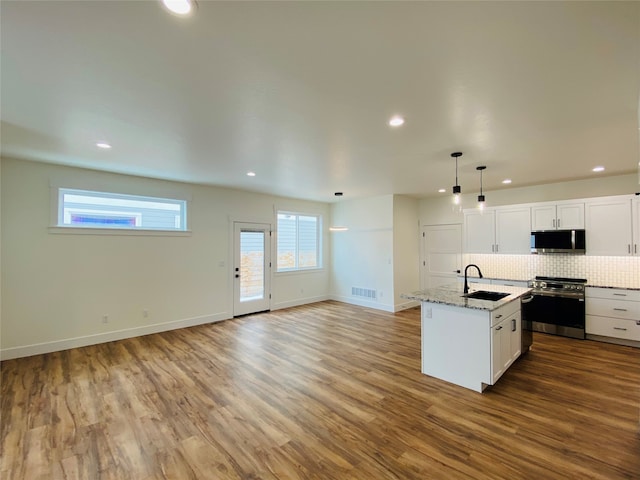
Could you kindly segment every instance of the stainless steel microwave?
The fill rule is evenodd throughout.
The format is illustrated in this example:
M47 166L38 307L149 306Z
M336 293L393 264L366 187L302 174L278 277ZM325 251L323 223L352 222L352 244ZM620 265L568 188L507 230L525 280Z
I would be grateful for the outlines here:
M585 254L586 250L585 239L585 230L581 229L573 230L536 231L531 233L531 254L538 254L563 253L578 254Z

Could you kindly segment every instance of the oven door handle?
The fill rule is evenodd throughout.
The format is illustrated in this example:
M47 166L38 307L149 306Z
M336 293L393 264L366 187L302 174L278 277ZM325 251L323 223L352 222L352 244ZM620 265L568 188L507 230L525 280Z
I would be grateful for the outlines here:
M530 297L523 298L521 299L521 303L523 304L530 303L533 299L534 298L533 295L528 296Z
M573 299L575 300L584 301L584 294L576 293L578 294L573 294L554 292L542 292L538 291L531 294L534 296L554 297L557 298Z

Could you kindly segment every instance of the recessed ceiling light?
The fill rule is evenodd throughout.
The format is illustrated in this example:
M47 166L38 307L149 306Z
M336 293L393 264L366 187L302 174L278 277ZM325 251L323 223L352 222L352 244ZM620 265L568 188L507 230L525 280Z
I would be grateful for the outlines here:
M504 184L511 184L512 182L512 180L510 179L505 179L501 182Z
M591 170L594 172L601 172L605 170L605 167L601 166L597 166Z
M333 226L329 228L330 231L335 232L347 231L348 229L348 227L342 226Z
M445 193L446 191L446 189L442 188L438 190L438 193Z
M110 149L112 148L111 145L105 142L99 142L95 144L98 148L105 149Z
M247 176L254 177L256 176L256 173L252 171L248 171L250 172L247 172Z
M405 122L404 118L402 116L396 115L395 115L388 122L390 126L395 127L402 126Z
M195 5L195 0L162 0L163 4L172 12L179 15L188 15L192 10Z

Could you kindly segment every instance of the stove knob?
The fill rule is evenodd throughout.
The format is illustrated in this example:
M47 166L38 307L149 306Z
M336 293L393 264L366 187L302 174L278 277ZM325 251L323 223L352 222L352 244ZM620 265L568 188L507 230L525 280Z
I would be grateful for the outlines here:
M546 288L547 285L546 282L540 282L539 287L542 288Z

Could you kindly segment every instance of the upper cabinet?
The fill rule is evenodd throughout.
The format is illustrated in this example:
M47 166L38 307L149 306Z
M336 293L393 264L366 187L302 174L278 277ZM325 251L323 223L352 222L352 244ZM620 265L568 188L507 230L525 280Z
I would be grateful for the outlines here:
M585 229L584 203L558 203L556 204L542 204L531 207L531 231Z
M607 198L588 200L586 204L585 214L586 222L586 251L588 255L612 256L631 255L638 251L638 236L634 244L633 231L638 229L638 217L636 205L636 225L632 228L632 204L637 202L636 198L632 201L629 197L609 197Z
M592 198L561 202L549 202L486 208L483 212L477 209L468 209L464 211L465 253L488 254L530 254L530 231L584 229L586 236L586 254L597 256L640 256L640 195L621 195L619 196Z
M464 224L465 252L470 253L495 253L495 212L492 208L481 211L475 210L464 211Z
M474 209L465 210L465 252L470 253L481 253L524 254L530 252L530 207L498 207L486 209L482 211Z

